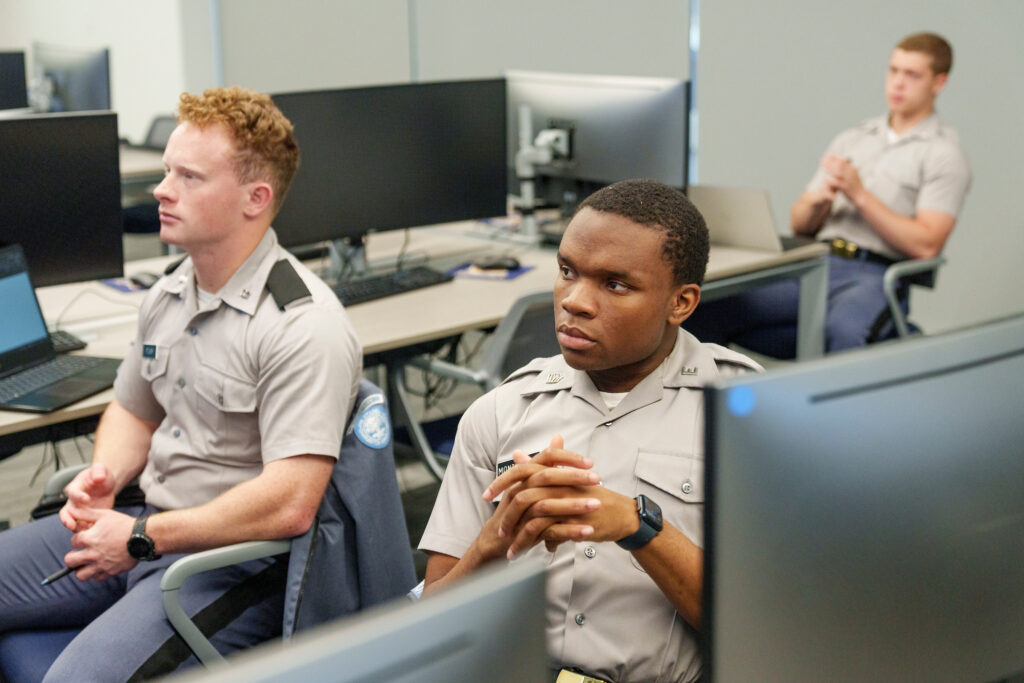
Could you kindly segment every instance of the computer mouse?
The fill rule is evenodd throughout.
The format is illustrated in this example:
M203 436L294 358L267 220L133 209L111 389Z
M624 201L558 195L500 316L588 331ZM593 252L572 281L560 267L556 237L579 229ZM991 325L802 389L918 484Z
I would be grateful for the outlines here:
M472 265L482 270L514 270L520 267L520 263L518 259L512 256L488 256L482 257L473 261Z
M136 285L142 288L147 289L151 287L160 279L159 275L149 272L139 272L129 276L129 280Z

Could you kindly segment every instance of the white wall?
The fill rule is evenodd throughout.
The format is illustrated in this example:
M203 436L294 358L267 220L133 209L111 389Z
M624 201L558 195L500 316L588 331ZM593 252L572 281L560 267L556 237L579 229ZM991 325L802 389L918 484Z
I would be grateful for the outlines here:
M1015 133L1024 117L1024 54L1019 45L1019 29L1024 23L1024 4L1018 0L984 0L969 3L958 0L865 0L853 6L807 0L782 0L770 4L756 0L708 0L701 4L701 48L699 64L700 133L699 182L768 188L779 224L788 233L788 209L809 179L829 140L842 129L885 111L883 80L892 46L904 35L921 30L934 30L946 36L954 46L954 65L948 86L938 99L939 114L958 131L974 172L974 184L945 254L949 261L940 274L937 289L913 294L913 318L930 332L940 331L1024 310L1024 298L1016 294L1024 285L1019 259L1024 252L1024 219L1019 182L1023 145Z
M183 53L182 8L181 0L154 2L129 0L0 0L0 48L26 51L30 64L31 43L35 40L88 48L109 46L111 53L112 106L118 112L120 134L138 141L143 137L154 114L172 110L181 91L185 89L185 57Z
M280 92L401 82L409 81L408 7L404 0L219 0L224 64L224 85L243 85L268 92Z
M1014 133L1024 115L1024 56L1015 35L1024 21L1024 3L1019 0L865 0L855 6L806 0L705 0L701 6L699 177L700 182L767 187L781 228L786 231L788 207L810 176L828 140L841 129L884 110L883 77L891 45L907 33L928 28L946 34L954 44L956 58L950 84L939 100L940 114L958 129L974 170L974 186L946 254L949 259L935 292L914 293L914 318L932 332L1024 310L1016 291L1024 285L1017 260L1024 248L1017 163L1023 150ZM174 108L180 90L198 91L216 82L216 42L209 32L220 26L224 84L238 83L270 92L388 82L490 76L509 68L686 77L689 3L684 0L570 0L550 1L378 0L0 0L0 48L25 48L35 39L112 47L115 106L120 110L122 133L140 138L151 115Z
M340 1L220 0L225 84L239 83L272 92L423 80L438 80L497 76L511 68L626 75L642 75L686 78L688 71L686 32L688 21L688 2L676 0L650 0L632 4L614 0L520 0L516 2L466 2L462 0L346 0Z
M688 0L644 0L633 2L618 0L518 0L514 2L467 2L463 0L428 0L415 2L415 41L418 45L420 80L431 80L498 76L508 69L544 70L578 73L688 78Z

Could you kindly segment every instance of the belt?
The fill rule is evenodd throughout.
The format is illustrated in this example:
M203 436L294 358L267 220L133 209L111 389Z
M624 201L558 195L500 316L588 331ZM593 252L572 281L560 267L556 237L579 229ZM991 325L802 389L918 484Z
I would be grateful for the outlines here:
M894 264L897 260L876 253L860 247L855 243L839 238L824 242L829 245L831 254L845 259L860 260L879 264L887 266Z
M598 679L587 675L575 670L569 669L561 669L558 673L555 683L607 683L602 679Z

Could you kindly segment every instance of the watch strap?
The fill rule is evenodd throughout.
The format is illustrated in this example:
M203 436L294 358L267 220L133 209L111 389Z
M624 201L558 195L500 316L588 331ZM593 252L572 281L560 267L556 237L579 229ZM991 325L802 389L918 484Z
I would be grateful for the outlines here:
M142 515L135 519L129 540L128 545L129 554L136 559L143 561L150 561L158 559L162 556L155 554L155 544L152 539L145 533L145 529L148 519L148 515ZM137 552L133 552L133 547L141 543L146 547L147 551L144 555Z
M631 551L639 549L646 545L660 532L662 527L660 524L656 524L643 513L644 507L639 499L643 496L637 496L636 500L640 522L640 525L636 532L615 542L625 550ZM648 500L644 497L645 502Z

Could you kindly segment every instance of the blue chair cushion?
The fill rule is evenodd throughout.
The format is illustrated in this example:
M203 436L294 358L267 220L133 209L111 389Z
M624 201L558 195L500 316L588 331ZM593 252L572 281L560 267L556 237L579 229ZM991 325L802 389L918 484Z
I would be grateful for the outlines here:
M0 636L0 672L6 680L12 683L35 683L42 680L53 662L81 630L77 628L67 629L39 630L6 633Z

